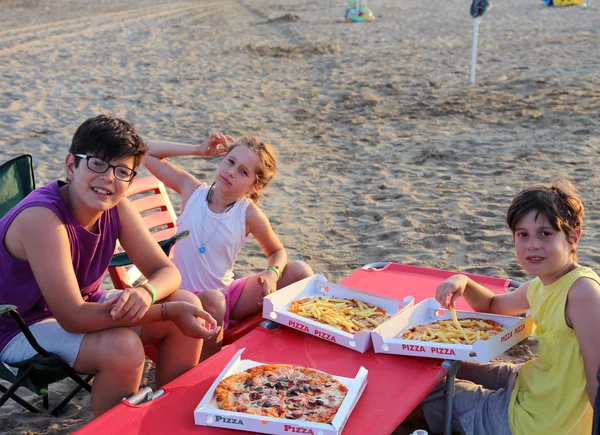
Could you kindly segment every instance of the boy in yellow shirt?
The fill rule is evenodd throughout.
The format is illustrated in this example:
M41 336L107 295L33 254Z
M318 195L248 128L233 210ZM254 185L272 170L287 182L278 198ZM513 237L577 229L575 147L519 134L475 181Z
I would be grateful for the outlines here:
M589 434L592 428L593 408L598 381L596 375L600 361L600 278L592 270L577 263L576 247L581 237L584 210L575 188L568 181L557 181L551 187L537 186L521 191L513 200L507 214L507 223L512 231L517 259L526 272L537 277L510 293L497 295L463 275L454 275L437 286L436 298L443 307L454 307L456 300L462 295L476 311L507 315L517 315L531 310L539 343L539 356L523 365L493 363L483 364L464 362L457 375L453 413L453 428L464 434L528 434ZM426 418L432 432L441 431L444 405L443 389L441 385L422 402Z

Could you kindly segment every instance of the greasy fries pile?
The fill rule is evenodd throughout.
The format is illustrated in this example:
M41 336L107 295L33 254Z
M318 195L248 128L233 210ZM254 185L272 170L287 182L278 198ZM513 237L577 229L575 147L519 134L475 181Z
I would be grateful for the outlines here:
M401 338L409 340L416 340L430 342L462 344L471 344L478 340L485 340L498 333L493 330L493 326L485 322L475 319L463 319L456 321L460 327L459 329L453 320L441 320L432 324L411 328L402 334Z
M298 315L313 319L353 334L358 331L373 329L380 325L387 315L375 306L369 306L357 299L351 300L331 298L329 299L315 299L311 298L303 302L299 307Z

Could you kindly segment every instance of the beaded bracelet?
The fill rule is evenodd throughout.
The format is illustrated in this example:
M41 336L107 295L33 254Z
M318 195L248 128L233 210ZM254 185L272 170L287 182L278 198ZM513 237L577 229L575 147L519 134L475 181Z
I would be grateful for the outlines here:
M153 285L148 282L146 282L142 284L141 283L140 287L144 288L150 293L152 297L152 301L151 304L153 304L155 303L157 298L157 294L156 290Z

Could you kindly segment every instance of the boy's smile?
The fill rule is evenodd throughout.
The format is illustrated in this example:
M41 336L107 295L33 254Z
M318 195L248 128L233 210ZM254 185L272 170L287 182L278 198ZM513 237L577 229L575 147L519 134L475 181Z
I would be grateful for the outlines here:
M568 239L566 234L562 231L555 230L543 214L538 214L538 210L532 210L517 222L514 233L514 239L517 258L521 266L529 273L539 277L545 285L552 283L577 266L572 256L572 251L578 240L578 236Z

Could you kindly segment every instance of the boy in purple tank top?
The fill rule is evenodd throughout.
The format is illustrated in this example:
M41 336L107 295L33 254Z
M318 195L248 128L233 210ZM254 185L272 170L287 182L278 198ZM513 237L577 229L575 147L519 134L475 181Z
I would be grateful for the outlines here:
M139 214L124 196L146 150L146 146L133 125L120 119L103 115L86 120L76 131L66 162L67 183L57 181L34 191L0 220L0 304L15 304L38 341L47 350L59 355L79 372L95 374L92 392L92 411L98 416L138 390L145 362L143 343L159 342L160 363L156 369L156 382L158 388L197 364L204 340L218 333L216 321L203 309L200 300L189 292L178 290L181 280L179 272L154 241ZM99 287L115 248L117 239L149 281L141 286L123 290L101 291ZM0 321L0 361L11 363L31 357L35 354L12 319L3 317Z

